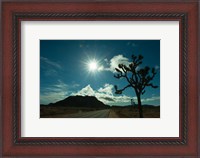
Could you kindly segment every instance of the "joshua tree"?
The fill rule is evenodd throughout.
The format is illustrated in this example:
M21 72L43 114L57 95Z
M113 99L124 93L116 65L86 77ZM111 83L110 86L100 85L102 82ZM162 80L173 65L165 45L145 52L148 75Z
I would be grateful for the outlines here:
M122 94L122 93L125 89L130 87L133 88L137 97L139 114L140 118L143 118L143 113L141 101L141 94L142 96L145 92L145 87L149 86L153 88L157 88L159 86L154 86L151 82L155 76L156 74L155 68L149 69L151 68L147 66L143 68L139 68L139 65L143 64L142 63L143 56L141 55L137 55L139 56L132 55L132 61L128 66L124 64L119 64L117 69L116 67L115 69L117 73L113 76L118 79L125 78L128 83L128 85L121 89L117 89L119 88L115 85L115 93L118 94Z

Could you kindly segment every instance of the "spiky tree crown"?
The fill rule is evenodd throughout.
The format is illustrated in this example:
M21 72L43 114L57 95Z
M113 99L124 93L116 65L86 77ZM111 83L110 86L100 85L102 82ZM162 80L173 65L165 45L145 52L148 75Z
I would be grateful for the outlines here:
M149 86L153 88L157 88L158 86L153 85L152 81L156 74L155 68L151 68L147 66L143 68L139 68L139 64L140 66L142 64L143 56L141 55L137 55L139 56L132 55L132 61L128 66L124 64L119 64L117 69L116 67L115 69L117 73L113 76L118 79L123 78L127 79L128 85L121 89L118 89L118 87L116 85L114 86L116 91L115 93L118 94L122 94L122 93L126 88L131 87L135 89L136 94L140 95L145 93L145 87Z

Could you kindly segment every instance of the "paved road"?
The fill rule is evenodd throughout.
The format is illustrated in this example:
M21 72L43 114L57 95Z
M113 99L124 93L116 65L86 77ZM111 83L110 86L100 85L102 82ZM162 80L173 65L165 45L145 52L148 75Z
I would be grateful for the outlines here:
M103 110L99 110L87 112L83 112L72 114L62 115L58 115L55 117L64 118L107 118L109 117L110 109L107 109Z

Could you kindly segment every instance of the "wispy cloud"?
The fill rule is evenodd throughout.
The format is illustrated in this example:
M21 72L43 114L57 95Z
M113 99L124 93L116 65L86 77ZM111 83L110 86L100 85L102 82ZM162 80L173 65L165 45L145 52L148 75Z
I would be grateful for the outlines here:
M40 57L40 61L41 61L40 65L43 70L44 70L44 74L47 76L53 76L57 75L58 71L61 70L62 70L62 66L56 62L55 61L51 61L50 59L44 57Z
M127 46L136 47L137 45L135 43L131 42L127 42Z
M80 86L79 84L75 83L69 84L71 85L66 84L61 80L57 80L55 84L49 85L51 86L41 88L40 95L40 103L43 104L53 103L63 99L67 97L71 92L72 94L72 90L73 90Z
M68 85L63 82L60 80L58 80L57 83L50 86L42 89L40 93L41 93L40 96L40 103L42 104L46 104L55 102L63 99L66 98L69 92L68 91Z
M62 69L61 65L56 62L52 61L47 58L43 57L40 57L41 62L43 62L48 65L58 69Z
M160 97L158 96L153 96L149 98L145 98L140 101L144 102L153 102L161 100L160 99Z
M155 67L156 71L157 70L160 68L157 64Z

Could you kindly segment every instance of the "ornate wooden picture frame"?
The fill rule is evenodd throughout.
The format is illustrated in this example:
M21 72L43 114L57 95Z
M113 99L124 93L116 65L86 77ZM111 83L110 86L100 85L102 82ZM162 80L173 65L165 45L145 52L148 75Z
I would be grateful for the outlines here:
M163 2L152 3L144 2L59 2L2 2L2 45L3 47L2 60L2 132L3 156L137 156L175 156L180 157L184 156L199 157L199 135L198 92L198 20L197 18L199 6L198 2L179 2L177 3ZM179 113L179 137L158 137L154 138L148 137L73 137L21 137L21 83L21 55L21 47L24 43L21 43L21 21L83 21L85 20L94 21L175 21L179 21L179 39L179 68L179 80L180 84L179 93L180 98Z

